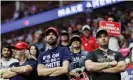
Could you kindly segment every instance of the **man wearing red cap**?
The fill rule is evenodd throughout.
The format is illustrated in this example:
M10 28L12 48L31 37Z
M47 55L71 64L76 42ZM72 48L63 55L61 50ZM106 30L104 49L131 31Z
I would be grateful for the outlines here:
M42 76L42 80L69 80L68 76L67 76L70 60L71 62L71 57L69 49L65 47L59 47L57 44L58 37L58 33L56 29L56 28L51 27L49 28L45 31L46 38L45 36L46 40L45 38L48 48L48 50L40 54L38 58L38 65L37 69L39 77L40 76Z
M15 46L16 50L15 54L15 58L19 60L19 62L14 63L9 66L12 68L8 69L8 70L3 76L3 78L13 80L38 80L36 79L37 75L36 72L37 62L35 60L31 59L27 59L26 52L26 51L29 47L29 45L27 43L23 42L18 42Z

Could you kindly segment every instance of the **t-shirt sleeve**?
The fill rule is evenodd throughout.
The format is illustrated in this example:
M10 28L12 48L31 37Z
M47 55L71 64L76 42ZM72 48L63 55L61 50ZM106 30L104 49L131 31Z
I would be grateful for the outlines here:
M9 67L17 67L18 66L18 62L15 62L11 64L10 63Z
M85 61L88 60L90 60L94 62L94 53L93 52L89 52L86 57Z
M43 53L40 53L38 57L38 64L43 64Z
M35 60L29 60L27 65L29 65L34 69L36 69L37 65L37 61Z
M125 61L125 60L121 53L119 51L117 54L117 58L118 62L121 61Z
M62 56L62 60L64 61L67 60L70 62L72 61L72 57L71 56L70 51L67 47L63 47L62 54L61 52Z

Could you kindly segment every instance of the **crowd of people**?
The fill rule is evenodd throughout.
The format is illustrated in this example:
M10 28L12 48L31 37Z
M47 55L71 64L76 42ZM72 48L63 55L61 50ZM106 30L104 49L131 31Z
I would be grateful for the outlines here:
M52 27L50 26L46 29L43 28L39 30L35 29L32 29L28 30L28 33L25 37L25 34L22 35L18 37L14 41L11 35L9 40L6 40L2 39L2 47L1 51L2 55L0 61L0 65L1 70L0 71L0 75L1 79L18 80L74 80L121 80L121 76L120 73L125 71L127 67L128 68L133 68L133 9L130 9L120 10L116 8L112 8L112 12L111 10L107 15L103 14L98 14L97 13L97 17L93 16L96 15L96 14L88 14L84 16L76 18L75 17L71 19L69 23L55 23L61 25L60 27L56 26ZM99 21L116 22L120 22L121 24L121 35L116 37L117 36L110 36L106 30L99 30ZM17 33L20 34L22 33Z
M9 36L9 34L3 34L2 37L2 45L4 44L5 46L5 43L12 44L16 43L18 41L25 41L29 43L33 43L34 39L36 39L37 32L39 34L41 39L42 39L42 38L44 34L44 30L48 27L49 27L50 24L52 24L52 26L56 26L59 29L66 29L64 30L68 31L69 35L71 35L72 31L77 30L79 30L81 33L81 27L86 24L90 26L92 33L93 36L94 34L94 37L99 26L99 21L103 20L107 20L107 17L110 15L114 17L114 21L117 22L121 22L121 31L124 36L126 36L126 40L127 38L128 42L131 42L132 40L131 35L133 23L133 18L132 20L133 14L132 8L127 9L125 8L126 9L119 7L121 8L117 7L112 7L112 10L106 11L104 11L104 9L104 8L99 10L99 11L97 10L89 14L80 14L73 17L72 15L71 17L62 19L47 23L43 24L38 26L38 25L33 26L28 29L23 29L16 31L11 32ZM19 33L20 30L23 33ZM44 40L40 40L41 42ZM109 9L105 9L106 10L107 10Z
M69 80L91 80L89 79L96 80L107 80L105 79L112 80L121 80L121 76L120 73L125 71L127 66L126 65L130 63L130 64L133 68L132 51L129 58L132 61L127 62L121 52L110 49L109 48L109 39L110 37L107 31L103 29L97 31L96 36L97 37L92 37L90 34L90 27L86 25L82 27L83 33L82 38L77 31L72 33L69 43L68 40L69 36L67 32L63 31L61 34L61 37L59 41L59 34L57 29L53 27L49 27L45 32L45 42L46 46L44 50L45 51L39 51L39 49L36 45L32 45L30 46L25 42L18 42L13 46L3 46L2 51L2 57L0 61L1 63L1 70L0 75L1 73L1 78L5 79L14 80L64 80L62 79ZM132 50L133 46L131 46L131 50ZM117 38L113 37L111 37L115 39Z

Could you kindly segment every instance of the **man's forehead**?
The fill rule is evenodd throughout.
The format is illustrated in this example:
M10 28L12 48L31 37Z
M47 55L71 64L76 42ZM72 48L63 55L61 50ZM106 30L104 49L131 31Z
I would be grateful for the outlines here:
M49 31L48 35L49 34L55 34L55 32L53 31Z
M17 49L17 48L14 50L21 51L25 49Z
M86 32L90 32L90 30L86 28L82 31Z
M56 33L52 30L51 30L46 34L55 34L56 36Z
M106 34L101 34L100 37L104 36L108 37L108 35Z
M3 49L9 49L5 47L4 47Z

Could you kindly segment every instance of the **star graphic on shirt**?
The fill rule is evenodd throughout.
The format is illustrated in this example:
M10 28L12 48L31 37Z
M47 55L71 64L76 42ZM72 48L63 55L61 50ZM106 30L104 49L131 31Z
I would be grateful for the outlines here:
M85 43L85 47L86 46L89 44Z
M20 43L17 44L18 46L22 44Z

